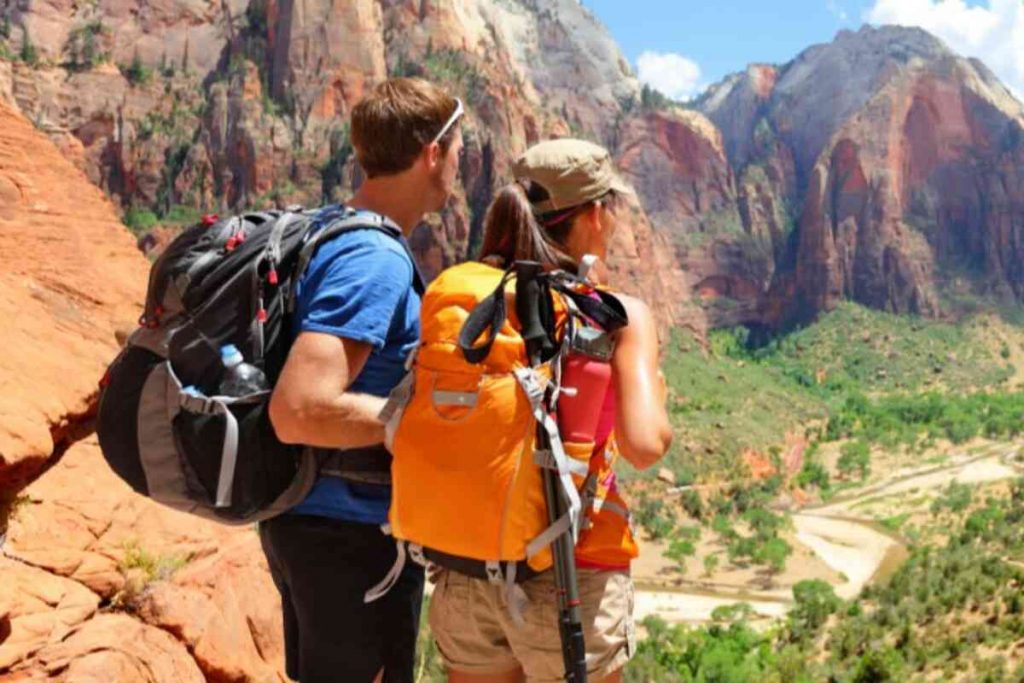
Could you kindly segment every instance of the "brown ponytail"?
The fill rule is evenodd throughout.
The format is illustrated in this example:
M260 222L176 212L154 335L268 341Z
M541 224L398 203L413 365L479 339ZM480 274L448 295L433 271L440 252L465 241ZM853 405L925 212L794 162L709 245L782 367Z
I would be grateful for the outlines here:
M573 272L577 271L577 263L566 253L564 243L573 221L567 221L553 229L546 229L539 224L534 215L527 193L519 183L510 183L499 190L487 211L484 221L484 239L481 254L481 260L499 257L505 266L517 260L528 260L540 262L549 268L558 268Z

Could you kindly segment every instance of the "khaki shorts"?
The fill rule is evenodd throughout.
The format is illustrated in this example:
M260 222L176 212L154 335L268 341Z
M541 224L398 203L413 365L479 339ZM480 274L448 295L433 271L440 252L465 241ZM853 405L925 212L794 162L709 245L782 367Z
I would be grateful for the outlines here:
M522 668L529 682L563 681L565 673L558 626L558 608L552 572L548 571L521 584L530 601L523 610L523 624L517 627L507 607L504 587L450 571L443 571L438 579L430 605L429 622L444 662L449 669L469 674L498 674ZM628 572L579 569L578 574L589 679L596 681L622 668L635 652L635 629L633 621L634 589Z

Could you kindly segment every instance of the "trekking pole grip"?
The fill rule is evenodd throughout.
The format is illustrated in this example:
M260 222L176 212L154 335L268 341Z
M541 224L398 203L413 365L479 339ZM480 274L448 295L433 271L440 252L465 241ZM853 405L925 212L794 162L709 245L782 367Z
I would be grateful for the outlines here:
M540 298L542 294L542 289L539 277L542 272L542 266L539 262L527 261L517 261L514 265L516 276L515 305L521 328L521 335L525 341L527 353L532 365L536 365L540 360L540 355L547 333L541 320L540 311Z

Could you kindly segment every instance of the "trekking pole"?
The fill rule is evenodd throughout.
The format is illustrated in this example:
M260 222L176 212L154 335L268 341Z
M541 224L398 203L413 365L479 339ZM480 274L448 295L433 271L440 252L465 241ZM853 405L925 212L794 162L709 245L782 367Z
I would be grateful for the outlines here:
M559 603L559 629L565 669L565 680L575 683L587 683L586 657L571 529L558 536L552 544L553 567L556 591ZM541 319L541 297L546 294L538 278L543 270L539 262L516 262L516 287L515 302L530 365L535 368L545 360L545 352L554 352L554 344ZM566 502L560 489L558 475L549 467L543 467L542 477L549 523L554 525L566 511ZM547 431L539 421L536 432L537 450L549 450L551 445Z

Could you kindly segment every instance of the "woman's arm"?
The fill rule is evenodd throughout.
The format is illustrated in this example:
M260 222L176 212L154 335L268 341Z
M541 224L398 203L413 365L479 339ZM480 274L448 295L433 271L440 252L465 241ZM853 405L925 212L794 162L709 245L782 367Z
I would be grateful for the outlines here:
M618 294L625 307L629 318L629 325L617 333L616 346L612 361L613 377L617 394L617 409L615 427L616 441L623 456L634 466L641 469L648 468L666 454L672 442L672 431L666 408L667 390L664 378L659 368L659 353L657 328L650 308L641 300Z

